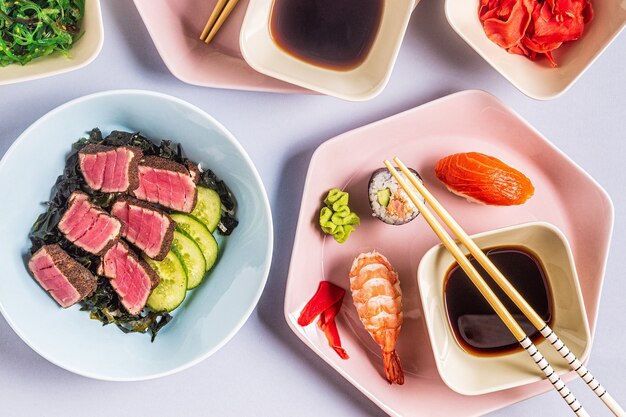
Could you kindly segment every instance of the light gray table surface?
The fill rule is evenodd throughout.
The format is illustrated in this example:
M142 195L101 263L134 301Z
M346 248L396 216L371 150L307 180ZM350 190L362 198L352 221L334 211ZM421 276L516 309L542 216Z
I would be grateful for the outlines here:
M353 103L323 96L272 94L204 88L187 85L168 73L131 1L111 0L102 2L105 31L104 49L95 61L83 69L51 78L0 87L0 156L4 153L22 131L46 112L71 99L97 91L126 88L154 90L177 96L207 111L235 135L254 161L264 182L275 217L274 257L268 283L257 307L245 325L231 341L211 357L188 370L161 379L128 383L103 382L78 376L53 365L31 350L0 317L0 416L181 416L342 416L385 415L375 405L301 343L286 326L282 311L284 292L301 194L310 157L319 144L341 133L454 92L469 89L485 89L513 108L589 173L611 194L615 207L615 229L608 262L590 368L616 398L626 404L626 356L620 353L626 341L626 278L626 237L623 232L626 226L626 37L623 33L570 90L560 98L545 102L531 100L513 87L455 34L445 19L442 0L422 0L414 14L390 82L382 94L369 102ZM557 393L550 392L489 414L493 416L570 415ZM579 380L569 385L594 417L610 414ZM10 204L10 196L2 196L3 204Z

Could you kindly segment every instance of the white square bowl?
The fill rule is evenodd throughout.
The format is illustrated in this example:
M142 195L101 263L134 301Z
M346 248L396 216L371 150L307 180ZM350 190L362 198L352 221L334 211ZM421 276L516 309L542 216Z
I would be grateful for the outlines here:
M415 0L396 0L384 2L382 19L370 51L365 60L356 68L346 71L331 70L302 61L282 50L274 41L269 29L270 18L273 0L250 0L240 35L240 47L243 57L252 68L263 74L322 93L353 101L360 101L373 98L382 91L389 79L413 9L418 2Z
M592 1L594 16L591 22L587 25L581 38L576 41L565 43L553 53L558 66L554 68L544 59L532 61L524 56L510 54L487 38L478 16L479 0L446 0L445 9L447 20L454 30L493 67L523 93L532 98L542 100L554 99L567 91L619 34L626 25L626 3L622 0L612 0Z
M451 328L445 308L443 289L447 271L455 262L454 258L441 244L429 250L422 259L418 268L418 282L426 324L438 371L445 384L453 390L463 395L477 395L506 389L542 380L543 376L534 362L524 350L520 349L510 353L480 356L469 353L460 346ZM545 222L532 222L478 234L472 237L481 248L489 248L499 246L513 246L526 248L529 252L535 254L546 274L552 306L552 318L549 324L554 331L581 361L586 361L591 347L591 336L571 249L563 233L554 226ZM561 374L569 370L568 365L547 340L543 338L535 342L537 346L556 371Z
M25 65L15 64L0 68L0 85L9 84L52 76L81 68L92 62L98 55L102 48L104 38L103 25L100 4L100 0L86 0L83 20L81 26L81 36L69 51L71 57L69 58L62 54L56 53L43 57L35 59Z

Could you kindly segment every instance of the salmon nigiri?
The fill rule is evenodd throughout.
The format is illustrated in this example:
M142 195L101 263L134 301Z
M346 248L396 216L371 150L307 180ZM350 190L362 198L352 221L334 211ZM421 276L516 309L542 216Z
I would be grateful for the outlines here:
M399 358L395 349L403 318L402 310L401 291L397 273L386 257L375 251L358 255L354 261L349 275L353 301L360 319L377 344L381 347L384 365L385 377L389 383L404 384L404 377Z
M534 194L534 187L529 179L522 173L496 158L477 152L470 152L450 155L440 160L435 167L436 177L452 192L466 198L470 201L493 205L507 206L522 204Z

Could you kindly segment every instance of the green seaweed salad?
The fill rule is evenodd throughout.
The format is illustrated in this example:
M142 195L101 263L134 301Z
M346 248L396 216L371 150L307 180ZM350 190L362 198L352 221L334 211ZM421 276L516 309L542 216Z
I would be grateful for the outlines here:
M80 27L84 14L85 0L26 0L0 1L0 66L6 66L10 64L17 63L24 65L34 59L51 54L57 51L69 57L69 50L73 45L80 35Z
M184 157L181 146L164 139L158 145L140 134L114 131L104 139L99 128L94 128L87 138L82 138L72 145L72 149L67 158L63 174L59 176L51 191L52 199L46 203L48 209L38 217L29 235L32 244L30 249L31 255L45 244L57 243L73 257L91 271L99 279L96 291L80 303L82 311L90 311L90 318L101 321L103 325L114 324L125 333L133 332L150 333L152 342L161 328L169 323L172 317L169 313L152 311L146 308L140 315L135 316L126 312L108 279L97 274L97 270L100 260L98 256L88 253L69 242L56 227L65 210L68 199L74 191L80 190L88 194L93 202L107 210L117 194L113 193L105 193L91 190L87 185L79 169L78 152L88 144L99 144L111 146L138 146L146 156L152 155L159 156L184 164L193 162ZM235 216L236 202L231 192L223 181L218 178L210 169L201 172L198 185L213 189L218 193L222 207L222 214L217 230L221 235L229 235L238 224Z

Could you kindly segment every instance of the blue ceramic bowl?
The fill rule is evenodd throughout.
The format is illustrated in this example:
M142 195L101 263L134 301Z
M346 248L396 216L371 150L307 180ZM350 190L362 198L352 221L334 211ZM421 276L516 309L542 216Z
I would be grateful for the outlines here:
M267 279L272 255L273 237L270 207L262 182L251 160L236 139L220 124L201 110L176 98L152 92L128 90L98 93L74 100L55 109L38 120L19 137L0 162L0 194L11 200L0 207L0 234L3 240L0 262L3 273L0 282L0 311L13 329L30 347L51 362L72 372L93 378L109 380L139 380L159 377L185 369L208 357L226 343L242 326L257 304ZM222 240L220 259L201 286L190 292L182 305L173 313L174 319L158 335L153 344L148 334L124 334L113 325L104 327L76 306L65 310L59 307L31 277L25 265L30 246L28 234L34 221L45 208L42 203L50 198L51 187L62 171L72 143L96 126L106 135L112 130L139 131L151 139L171 139L182 144L187 157L215 171L230 187L238 202L239 225L232 235Z

